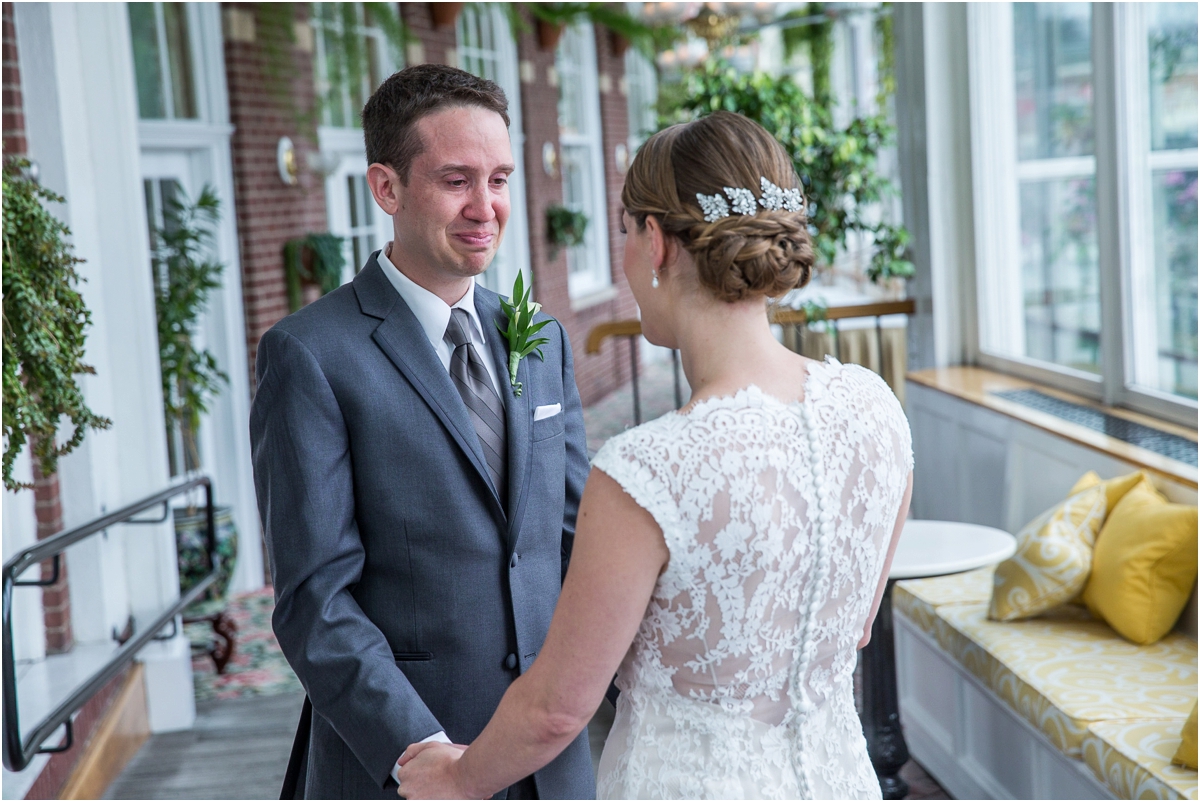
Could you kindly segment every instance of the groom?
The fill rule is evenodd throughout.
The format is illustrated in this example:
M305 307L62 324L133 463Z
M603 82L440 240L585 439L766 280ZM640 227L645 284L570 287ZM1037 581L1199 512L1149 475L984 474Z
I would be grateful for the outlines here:
M555 608L573 539L576 514L588 467L582 416L567 335L556 322L542 329L544 357L522 358L515 376L524 392L514 394L499 297L474 283L494 258L510 212L507 180L514 169L508 133L507 100L498 85L453 68L426 64L398 72L381 85L362 111L370 182L375 201L393 220L394 240L370 258L352 282L278 323L260 341L250 426L257 496L272 565L276 603L273 624L279 643L308 694L289 770L296 794L311 798L396 798L395 764L408 744L433 739L469 744L482 731L507 688L537 658ZM594 779L585 732L549 766L506 790L508 798L593 798Z

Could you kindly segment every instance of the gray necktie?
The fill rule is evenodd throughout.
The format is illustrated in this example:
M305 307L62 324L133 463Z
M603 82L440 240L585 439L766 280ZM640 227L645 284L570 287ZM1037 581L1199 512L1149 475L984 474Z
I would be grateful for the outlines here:
M452 379L466 406L483 448L490 476L501 501L505 499L505 482L507 462L506 431L504 409L481 358L471 341L468 328L470 324L469 314L463 308L453 308L444 338L453 348L449 370Z

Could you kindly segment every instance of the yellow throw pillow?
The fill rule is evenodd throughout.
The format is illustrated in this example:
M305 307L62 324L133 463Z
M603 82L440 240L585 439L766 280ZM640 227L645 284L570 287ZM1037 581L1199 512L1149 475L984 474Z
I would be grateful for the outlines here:
M1090 611L1128 640L1143 645L1156 642L1171 630L1187 602L1197 575L1197 506L1168 503L1147 480L1130 489L1114 507L1097 538L1091 575L1082 597Z
M1078 597L1088 581L1096 538L1108 513L1129 489L1145 478L1141 471L1103 482L1095 472L1087 472L1073 487L1067 500L1040 515L1018 533L1016 554L998 566L993 579L994 587L988 615L994 620L1009 621L1033 617Z
M1106 515L1111 513L1115 506L1128 491L1143 481L1150 482L1147 476L1142 470L1108 480L1102 480L1096 472L1090 471L1079 479L1069 493L1069 496L1099 484L1103 484L1107 498L1107 508Z
M1181 731L1182 743L1174 755L1173 763L1197 770L1197 705L1194 704L1193 708Z

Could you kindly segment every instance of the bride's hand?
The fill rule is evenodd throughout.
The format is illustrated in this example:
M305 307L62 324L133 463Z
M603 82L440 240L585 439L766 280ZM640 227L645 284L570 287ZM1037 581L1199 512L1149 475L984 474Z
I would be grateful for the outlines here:
M469 798L459 781L457 765L467 746L434 742L422 742L408 747L400 759L398 796L407 799L464 799Z

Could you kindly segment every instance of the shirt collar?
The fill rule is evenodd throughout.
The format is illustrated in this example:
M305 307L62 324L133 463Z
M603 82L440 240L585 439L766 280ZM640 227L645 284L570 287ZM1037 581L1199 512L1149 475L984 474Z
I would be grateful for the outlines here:
M393 244L389 242L378 254L377 260L389 281L411 310L432 344L436 347L444 338L453 308L462 308L467 312L471 323L471 338L481 344L486 344L486 338L474 304L475 281L471 281L466 294L452 306L446 304L440 297L419 285L401 272L387 256Z

